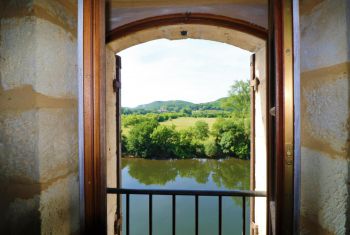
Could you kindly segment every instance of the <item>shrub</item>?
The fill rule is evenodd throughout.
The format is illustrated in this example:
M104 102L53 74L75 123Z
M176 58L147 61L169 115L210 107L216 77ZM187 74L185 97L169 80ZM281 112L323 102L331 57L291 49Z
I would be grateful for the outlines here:
M122 115L122 125L125 127L133 126L141 123L144 122L155 120L156 120L156 118L153 114L153 116L149 115L142 115L136 114L132 114L130 115Z
M194 129L193 129L195 137L199 140L204 140L209 137L209 127L208 123L207 123L203 121L197 121L196 123L195 121Z
M175 126L170 126L172 127L159 125L153 131L153 132L150 137L152 142L153 156L151 157L166 158L172 158L177 157L176 154L176 150L179 143L179 136L178 132L175 131Z
M129 154L129 151L127 145L128 141L127 137L123 134L121 136L121 152L124 154Z
M213 128L212 135L214 136L216 144L220 148L220 152L224 155L228 157L232 156L237 157L243 159L249 159L250 148L250 141L249 136L246 132L244 125L242 123L238 123L232 119L219 119L213 124Z
M147 120L149 121L144 121L133 126L131 129L129 133L127 144L127 149L130 154L140 157L147 158L152 157L153 150L152 141L151 135L156 127L159 125L157 121L153 120Z
M205 155L208 157L216 157L220 156L220 152L219 147L214 140L210 140L208 141L204 144L205 150Z

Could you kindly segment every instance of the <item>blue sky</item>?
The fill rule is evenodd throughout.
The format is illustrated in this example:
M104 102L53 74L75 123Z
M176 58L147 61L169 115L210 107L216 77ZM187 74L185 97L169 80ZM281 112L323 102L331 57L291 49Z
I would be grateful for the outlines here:
M191 39L170 41L171 40L161 39L134 46L118 53L122 58L122 107L134 107L138 105L155 101L178 100L184 100L196 103L212 101L222 97L227 96L229 88L233 84L235 80L245 80L249 79L249 74L250 52L232 46L227 44L203 40L195 40Z

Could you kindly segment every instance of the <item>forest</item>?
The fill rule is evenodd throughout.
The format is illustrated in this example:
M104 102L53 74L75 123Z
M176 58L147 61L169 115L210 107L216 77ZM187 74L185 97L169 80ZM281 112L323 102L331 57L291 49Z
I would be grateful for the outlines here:
M250 153L250 87L248 81L236 81L230 88L228 97L222 98L213 102L197 104L185 101L156 101L149 104L137 106L136 108L122 108L122 150L123 156L130 156L150 159L187 158L226 158L230 157L242 159L249 159Z

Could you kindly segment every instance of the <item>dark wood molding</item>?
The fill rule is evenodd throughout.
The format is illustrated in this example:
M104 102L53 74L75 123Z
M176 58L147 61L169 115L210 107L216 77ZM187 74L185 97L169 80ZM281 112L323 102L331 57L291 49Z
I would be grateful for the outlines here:
M270 11L269 26L270 68L269 68L271 80L270 88L273 95L270 99L270 103L275 109L276 114L274 118L270 123L270 127L275 133L272 139L270 137L271 158L273 158L269 165L270 170L268 195L269 203L273 202L275 211L274 215L269 216L269 225L271 226L271 218L275 219L274 223L276 227L270 228L269 233L290 235L296 234L295 221L299 219L294 216L294 199L295 195L294 188L295 184L294 179L294 157L288 154L289 150L294 148L294 85L293 81L294 77L293 70L294 65L293 54L294 50L293 45L293 15L292 0L287 0L283 1L277 0L270 0L269 11Z
M269 205L272 201L275 206L274 210L275 214L270 217L276 220L270 223L276 227L271 226L270 234L281 234L282 223L283 219L281 215L283 200L283 148L284 141L283 120L283 45L282 41L283 37L282 29L282 10L281 1L275 0L270 0L269 28L270 30L269 38L270 50L270 69L271 85L271 90L272 94L271 99L276 111L273 123L272 121L274 134L271 143L271 154L274 160L270 162L271 166L271 173L268 181L272 184L269 197Z
M108 32L106 39L107 43L117 39L136 32L142 30L156 27L172 25L185 24L193 24L208 25L217 26L240 31L246 33L253 35L262 39L267 39L268 34L267 29L251 23L245 21L224 16L202 13L182 13L177 14L173 14L151 17L135 21L118 27Z
M83 3L83 99L84 153L84 217L85 221L84 234L106 234L106 195L105 156L105 134L104 108L105 100L105 80L105 28L104 24L105 20L105 4L103 0L84 0Z

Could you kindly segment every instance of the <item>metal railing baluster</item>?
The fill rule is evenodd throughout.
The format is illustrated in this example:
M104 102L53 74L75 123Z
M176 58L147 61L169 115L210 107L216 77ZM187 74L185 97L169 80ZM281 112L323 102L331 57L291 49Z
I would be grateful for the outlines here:
M152 231L153 227L152 229L153 221L153 214L152 216L153 212L153 195L151 194L149 194L149 235L152 235Z
M219 220L218 223L218 230L219 228L218 234L221 235L222 235L222 196L218 196L218 206L219 210L218 215Z
M199 233L199 196L218 196L218 234L222 235L222 229L223 225L222 218L222 197L227 196L242 197L242 234L246 235L246 197L266 197L266 192L256 191L237 190L227 191L201 190L181 190L159 189L134 189L112 188L107 188L107 193L109 194L126 195L126 235L130 235L130 195L134 194L137 195L149 195L149 235L152 235L153 229L153 195L167 195L172 196L172 235L176 235L176 196L180 195L185 196L195 196L195 234L198 235Z
M126 194L126 235L129 235L130 233L130 194Z
M195 195L195 234L198 235L199 233L198 217L198 195Z
M172 196L172 235L175 235L176 233L176 196L174 193Z
M245 229L246 225L246 198L244 195L242 198L242 220L243 218L242 223L242 234L245 235L246 233L246 227Z

